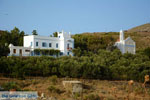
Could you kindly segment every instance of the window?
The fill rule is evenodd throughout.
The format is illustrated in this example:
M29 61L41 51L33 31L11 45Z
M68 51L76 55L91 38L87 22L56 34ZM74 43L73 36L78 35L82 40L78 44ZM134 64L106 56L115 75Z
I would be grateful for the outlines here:
M20 55L22 55L22 49L19 50Z
M26 49L25 52L29 52L31 51Z
M42 47L47 47L47 45L44 41L42 44Z
M13 53L16 53L16 49L13 49Z
M40 55L40 51L34 51L35 56L36 55Z
M60 55L63 55L63 52L60 52Z
M56 48L58 48L58 43L56 43Z
M40 54L39 50L37 53L36 51L36 55L40 55Z
M67 48L69 49L69 44L67 44Z
M32 43L31 41L31 45L32 47Z
M71 53L67 52L68 55Z
M52 47L52 43L49 43L49 47Z
M36 42L36 46L38 46L38 42Z

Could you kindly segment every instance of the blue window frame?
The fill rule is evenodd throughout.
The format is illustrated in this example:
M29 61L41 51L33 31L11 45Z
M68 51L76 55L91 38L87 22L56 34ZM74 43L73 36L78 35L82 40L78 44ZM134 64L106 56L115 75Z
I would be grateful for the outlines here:
M68 49L70 47L68 43L67 46Z
M32 41L30 45L32 46Z
M47 46L46 42L42 42L42 47L47 47Z
M49 47L52 47L52 43L49 43Z
M56 48L58 48L58 43L56 43Z
M63 52L60 52L60 55L63 55Z
M71 53L67 52L67 56L68 55Z
M35 52L35 55L40 55L40 52Z
M38 42L36 42L36 46L38 46Z

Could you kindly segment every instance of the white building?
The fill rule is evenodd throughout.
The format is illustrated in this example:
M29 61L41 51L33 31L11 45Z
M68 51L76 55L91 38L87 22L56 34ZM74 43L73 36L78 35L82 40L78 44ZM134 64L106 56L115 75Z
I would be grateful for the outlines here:
M129 37L126 39L124 39L124 33L121 29L120 33L120 37L119 42L118 40L115 44L115 46L117 46L119 50L120 48L120 50L123 54L129 52L127 53L135 54L136 50L136 45L134 41Z
M18 55L23 56L39 56L42 54L38 53L35 53L34 50L37 49L42 50L46 49L44 50L49 50L53 49L56 50L60 50L60 55L69 55L73 56L72 50L74 47L74 40L75 39L71 38L70 32L69 34L65 32L61 31L63 32L58 32L58 37L50 37L35 35L24 36L23 47L17 46L13 46L11 43L9 46L10 50L10 54L8 55L12 56L10 55L20 56Z
M19 46L15 46L12 44L10 44L9 47L10 51L9 56L30 56L31 47L25 47Z

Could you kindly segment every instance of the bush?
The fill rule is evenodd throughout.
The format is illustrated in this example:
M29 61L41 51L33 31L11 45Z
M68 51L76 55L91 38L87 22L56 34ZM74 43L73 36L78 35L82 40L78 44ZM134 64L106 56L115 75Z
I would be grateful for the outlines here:
M10 82L2 84L2 88L3 87L5 91L9 91L9 90L13 89L17 91L21 90L19 84L18 84L15 82Z
M67 76L73 78L85 78L114 80L130 80L143 81L143 77L148 74L150 73L150 59L148 56L141 54L143 53L138 53L134 55L130 54L121 54L120 51L116 50L112 51L112 52L100 49L97 54L92 53L89 57L89 55L79 57L75 56L74 57L66 56L61 57L57 58L51 57L21 57L23 58L17 57L1 57L0 60L0 72L3 76L19 78L24 78L27 76L44 76L42 77L53 75L55 76L50 77L50 81L54 84L57 84L57 76L60 77L65 77Z
M48 90L53 93L59 93L57 94L62 93L60 92L62 91L54 86L50 86L49 85Z
M52 76L51 76L49 80L53 83L51 84L56 84L57 82L57 77L58 76L54 75Z

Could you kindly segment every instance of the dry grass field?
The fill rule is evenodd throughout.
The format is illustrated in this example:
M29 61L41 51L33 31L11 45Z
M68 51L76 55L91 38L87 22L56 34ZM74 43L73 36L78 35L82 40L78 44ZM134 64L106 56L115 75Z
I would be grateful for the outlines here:
M0 80L0 85L1 87L9 83L14 82L13 87L18 89L22 91L37 91L39 95L44 94L44 97L48 99L48 98L52 97L56 97L57 99L58 100L150 100L150 85L148 84L145 85L145 89L143 83L140 83L132 81L131 82L125 81L116 81L98 80L84 79L66 78L58 78L55 76L51 76L53 77L37 77L27 78L24 80L20 80L11 78L7 78L1 77ZM71 81L73 80L77 80L82 82L83 83L83 87L82 94L78 94L72 95L72 90L71 86L68 92L61 82L65 80ZM8 86L12 87L9 85L7 85L8 88Z

